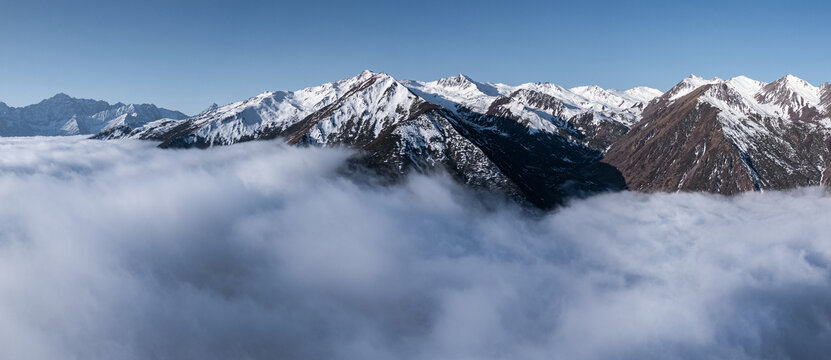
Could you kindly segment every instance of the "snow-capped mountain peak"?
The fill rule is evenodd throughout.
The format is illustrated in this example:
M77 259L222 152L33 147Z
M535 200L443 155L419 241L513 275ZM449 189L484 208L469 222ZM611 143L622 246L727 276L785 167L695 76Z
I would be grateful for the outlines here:
M743 75L741 75L730 79L724 82L727 84L745 97L753 98L767 83L760 81L755 80Z
M690 93L701 86L719 83L723 81L722 79L716 77L712 79L708 80L702 77L692 74L691 74L686 78L684 79L666 93L665 96L669 96L669 100L676 100Z
M353 77L295 91L268 91L242 101L222 106L213 106L196 116L187 120L186 127L192 131L193 138L186 141L195 141L206 146L234 143L267 133L284 133L291 126L301 123L307 124L291 131L306 137L304 141L310 141L324 144L350 121L363 121L366 126L361 131L379 131L397 116L410 110L417 96L388 74L366 70ZM158 124L154 123L145 128L129 130L138 138L153 138L166 131L175 124L169 123ZM377 126L369 123L373 121L378 122Z
M527 83L516 86L477 82L464 75L459 75L430 82L410 81L402 82L412 91L428 101L453 111L471 111L482 114L494 111L503 115L523 118L527 126L539 130L551 131L553 123L562 123L566 119L590 113L597 120L620 122L624 128L635 121L647 102L662 93L658 90L642 87L627 91L607 90L597 86L581 86L570 89L548 82ZM559 102L561 105L554 106L551 101ZM492 106L496 104L502 109L497 110Z
M435 84L446 87L450 87L467 88L475 85L474 81L469 77L463 74L457 74L459 75L444 78L437 80Z
M664 93L659 90L652 88L643 86L639 86L631 89L625 90L624 93L631 98L643 103L647 103L653 99L659 97Z
M811 121L828 118L829 114L823 114L822 95L822 89L792 75L788 75L771 83L767 83L751 79L745 76L740 76L724 81L714 82L715 86L704 93L700 100L715 106L721 110L721 118L731 123L745 123L742 121L756 115L765 118L777 118L790 121L794 120Z
M464 108L477 112L485 113L489 105L498 97L502 94L492 85L477 82L465 75L461 74L427 82L410 80L401 82L417 95L432 103L443 107L449 110L454 111Z
M638 103L644 103L662 94L660 91L646 87L638 87L624 91L620 91L612 89L604 89L595 85L590 86L580 86L569 89L571 92L581 96L586 100L581 102L586 105L593 104L598 104L607 109L613 109L624 110L630 108Z
M756 96L757 100L762 103L770 103L785 108L799 108L807 106L819 106L821 97L820 88L814 86L804 80L789 74L765 86Z

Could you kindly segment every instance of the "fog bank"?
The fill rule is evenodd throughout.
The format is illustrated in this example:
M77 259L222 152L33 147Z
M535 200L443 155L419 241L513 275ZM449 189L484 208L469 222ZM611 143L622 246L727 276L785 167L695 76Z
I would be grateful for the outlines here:
M349 154L339 150L286 148L277 142L256 142L206 150L161 150L141 141L92 141L75 138L0 138L0 358L9 359L390 359L665 359L821 358L831 353L831 198L820 188L748 194L730 198L703 194L609 194L578 201L553 213L531 217L510 203L483 209L470 193L444 178L415 176L401 186L381 188L358 185L336 173Z

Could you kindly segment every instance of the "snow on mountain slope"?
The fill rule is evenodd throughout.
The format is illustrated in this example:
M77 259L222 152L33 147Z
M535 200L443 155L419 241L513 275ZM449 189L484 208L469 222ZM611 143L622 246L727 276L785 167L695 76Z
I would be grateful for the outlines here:
M688 94L701 86L723 82L723 80L716 77L712 79L708 80L692 74L690 76L684 79L664 94L670 100L676 100Z
M477 82L465 75L461 74L456 76L445 78L430 82L426 82L407 80L401 82L416 94L430 102L441 106L452 111L456 111L463 107L469 110L480 113L485 113L492 102L501 96L507 95L515 89L507 86L503 86L499 88L490 84L486 84Z
M265 92L246 100L222 106L213 105L198 115L180 122L156 122L137 127L128 126L101 134L100 138L113 137L114 134L130 134L127 136L144 139L155 139L168 134L170 130L178 126L181 131L187 130L187 135L193 137L192 141L201 141L208 145L223 145L251 139L267 131L282 131L314 112L332 103L358 84L371 78L375 74L369 71L364 71L358 76L291 92L287 91Z
M629 93L625 91L609 90L603 89L597 86L581 86L569 89L570 91L583 97L587 100L586 105L590 108L595 108L599 105L601 107L598 111L610 109L624 110L632 107L641 101L630 95L630 93L636 93L640 95L645 95L650 91L643 88L637 90L633 89L627 90ZM659 91L656 96L661 94ZM647 101L652 99L650 97Z
M39 103L20 108L13 108L3 105L0 109L0 136L29 136L40 135L44 136L90 134L94 134L107 129L125 124L132 126L140 126L152 121L163 118L183 119L188 116L179 112L158 108L151 104L110 104L106 102L87 99L77 99L61 93Z
M821 106L821 89L791 75L788 75L769 84L744 77L739 77L718 83L705 94L702 100L714 105L723 111L721 115L728 123L737 123L749 117L777 118L787 122L794 121L814 121L818 124L823 124L821 120L829 118L829 112Z
M377 138L383 130L397 123L419 115L428 104L388 74L379 73L372 76L354 87L330 105L319 110L287 129L287 135L291 142L315 143L321 146L333 141L343 144L362 146Z
M529 83L516 86L476 82L463 74L430 82L410 81L402 82L413 92L430 102L451 110L461 117L479 114L507 117L524 125L530 132L541 131L569 138L573 141L603 151L640 119L640 114L650 99L663 94L658 90L640 87L625 91L607 90L594 86L588 86L569 89L550 83Z
M98 135L99 138L130 137L162 141L161 147L203 147L232 144L243 141L280 138L293 145L347 146L364 150L355 157L355 163L361 166L370 166L375 170L383 170L383 175L395 178L411 171L428 172L443 169L464 183L476 187L500 191L517 197L521 193L516 187L480 149L458 133L445 113L435 111L440 108L423 100L389 75L365 71L354 77L292 92L267 92L246 100L224 106L212 106L197 116L181 121L159 120L135 129L116 128Z
M488 113L494 104L501 104L503 115L508 115L526 125L530 131L542 131L563 134L572 133L574 129L567 121L572 118L591 112L594 116L580 118L591 127L603 127L589 124L604 120L612 122L623 130L636 121L645 101L651 96L661 94L657 90L641 87L622 92L591 87L575 88L575 92L550 83L541 83L512 86L477 82L462 74L430 82L398 81L385 74L373 88L389 91L383 94L372 90L361 92L367 96L350 98L354 103L341 107L325 121L319 121L308 129L310 137L321 143L340 130L354 113L362 113L376 120L374 133L391 123L392 113L407 112L416 97L457 113L462 112ZM359 84L378 74L365 70L358 76L292 92L282 91L263 93L247 100L223 106L215 106L194 117L178 123L166 121L136 125L128 121L118 121L104 128L99 138L126 136L148 139L159 138L160 134L168 134L175 128L178 133L187 133L191 142L209 145L229 144L284 132L291 126L331 104ZM385 106L374 103L382 96L388 98ZM561 103L555 106L550 100L542 102L534 100L544 97ZM536 91L540 96L520 89Z
M708 85L708 89L701 94L699 101L712 105L719 109L719 120L725 127L725 131L742 150L746 150L752 144L747 139L782 130L794 121L809 122L821 129L831 130L830 112L822 104L822 89L814 86L792 75L788 75L771 83L767 83L740 76L727 80L716 78L708 80L692 75L683 80L664 95L655 99L656 108L665 107L695 90Z
M202 147L231 144L243 141L280 138L294 145L343 146L361 149L361 162L397 175L413 170L423 172L444 169L465 183L485 187L491 182L507 193L522 193L525 199L542 207L559 202L568 194L595 192L620 187L620 171L600 162L605 153L632 183L632 188L648 190L699 190L726 193L817 184L830 181L831 150L831 85L816 87L791 75L767 84L741 75L728 80L703 78L692 75L665 92L643 87L621 91L586 85L569 89L550 83L529 83L516 86L478 82L462 74L429 82L397 80L386 74L366 71L354 77L293 92L267 92L243 101L223 106L212 106L197 116L182 120L160 119L135 128L126 117L100 134L99 138L132 137L161 141L161 147Z
M807 82L792 75L788 75L767 85L756 94L756 99L759 103L772 105L778 109L778 115L782 116L786 115L793 119L809 120L817 117L821 99L821 91L819 87L815 87Z
M659 90L652 88L641 86L624 91L623 93L627 96L631 98L632 100L646 104L653 99L659 97L664 93Z

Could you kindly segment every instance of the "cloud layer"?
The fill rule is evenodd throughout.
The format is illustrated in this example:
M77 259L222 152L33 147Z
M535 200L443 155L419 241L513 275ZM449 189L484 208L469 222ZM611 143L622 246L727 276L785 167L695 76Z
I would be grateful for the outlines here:
M270 141L199 151L158 150L148 143L35 138L0 140L0 358L51 359L271 359L275 358L410 359L461 358L482 359L819 358L831 352L831 198L820 189L745 195L732 198L699 194L611 194L580 201L549 215L528 214L508 203L482 206L480 200L443 178L415 177L398 187L374 188L356 184L336 174L348 154L335 150L289 148Z

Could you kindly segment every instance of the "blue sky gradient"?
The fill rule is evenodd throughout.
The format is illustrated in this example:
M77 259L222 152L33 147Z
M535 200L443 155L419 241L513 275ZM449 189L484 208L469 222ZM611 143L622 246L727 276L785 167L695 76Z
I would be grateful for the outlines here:
M241 100L267 90L292 90L355 75L364 69L386 72L400 79L431 80L463 72L477 80L516 84L532 81L551 81L568 87L589 84L621 89L643 85L665 90L689 74L726 78L742 75L768 82L790 73L817 85L831 80L831 3L826 1L643 1L637 2L611 1L303 1L77 1L69 2L0 0L0 100L11 106L28 105L61 91L73 96L137 103L147 102L193 114L215 102L221 104Z

